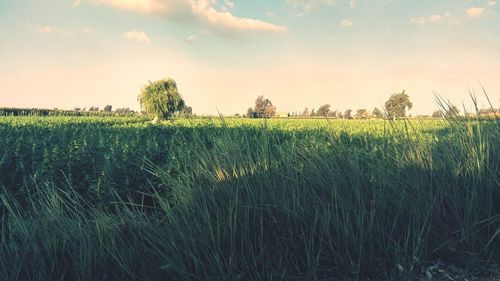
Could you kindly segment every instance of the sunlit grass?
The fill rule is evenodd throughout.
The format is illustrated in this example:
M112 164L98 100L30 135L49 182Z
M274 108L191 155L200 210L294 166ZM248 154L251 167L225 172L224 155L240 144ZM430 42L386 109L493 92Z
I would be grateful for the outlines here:
M500 131L497 120L468 120L464 119L413 121L304 120L184 119L153 124L139 118L67 117L0 117L0 176L2 191L0 195L0 280L324 280L329 278L365 280L375 278L400 280L418 270L418 266L432 260L441 259L466 266L498 262L499 242Z

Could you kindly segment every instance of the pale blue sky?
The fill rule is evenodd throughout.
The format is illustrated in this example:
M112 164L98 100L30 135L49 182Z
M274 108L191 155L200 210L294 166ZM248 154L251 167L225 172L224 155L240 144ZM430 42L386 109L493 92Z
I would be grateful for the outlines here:
M351 109L380 107L390 94L405 89L414 102L413 114L428 113L434 111L433 90L458 104L469 103L468 90L480 91L480 80L497 106L500 102L500 3L490 0L405 1L401 0L279 0L274 1L174 0L0 0L0 106L66 108L111 105L138 109L136 98L142 85L148 81L169 77L176 79L181 93L196 113L244 113L257 96L263 94L274 102L280 111L300 111L305 107L316 108L325 103L331 104L333 109Z

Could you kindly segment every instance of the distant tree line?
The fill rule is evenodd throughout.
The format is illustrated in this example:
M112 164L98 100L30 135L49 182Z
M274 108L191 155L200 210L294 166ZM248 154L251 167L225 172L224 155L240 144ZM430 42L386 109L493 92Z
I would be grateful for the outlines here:
M288 113L289 117L324 117L329 118L352 119L363 119L378 118L382 118L385 116L380 109L376 107L371 112L366 109L358 109L353 115L353 110L349 109L344 111L338 110L330 110L331 105L326 104L321 106L320 106L318 110L312 109L309 113L309 109L307 107L301 112L296 112L298 111Z
M128 108L118 108L114 111L104 111L106 110L99 111L99 108L94 106L87 108L83 108L76 107L72 110L64 110L56 108L50 109L26 108L0 108L0 116L132 116L137 114L135 111Z
M338 110L331 110L331 104L326 104L322 105L315 111L314 107L310 112L308 106L301 112L288 112L288 117L326 117L333 118L356 119L383 118L383 117L398 118L405 116L407 110L411 109L413 106L408 96L403 89L402 93L397 93L392 95L385 104L386 115L379 108L375 108L370 112L366 109L358 109L354 115L352 110L348 109L343 112ZM244 116L251 118L270 118L276 115L276 108L271 101L263 96L259 96L255 101L255 106L249 108Z
M351 108L344 111L338 110L332 110L330 104L322 104L317 110L306 107L301 111L297 111L289 112L285 115L289 117L304 118L318 117L327 118L358 119L384 118L391 119L406 117L409 110L412 109L413 105L408 94L404 91L391 95L384 105L383 111L376 106L371 112L367 108L358 109L354 112ZM255 101L255 106L248 108L247 113L241 116L251 118L270 118L276 116L276 108L271 101L263 96L259 96ZM439 118L444 117L448 118L453 117L460 116L460 110L455 106L447 103L444 108L434 111L431 116L421 115L417 117L428 117ZM486 115L491 115L500 114L500 109L488 108L490 109L481 109L475 114ZM239 117L239 114L235 114L234 117Z

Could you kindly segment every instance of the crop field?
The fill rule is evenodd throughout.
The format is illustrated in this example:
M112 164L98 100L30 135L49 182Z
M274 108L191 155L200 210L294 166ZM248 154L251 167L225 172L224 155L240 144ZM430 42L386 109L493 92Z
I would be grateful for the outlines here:
M180 119L154 124L141 117L77 116L0 116L0 280L391 280L404 280L420 274L428 277L435 273L425 270L437 260L467 268L500 263L500 125L497 120L463 119L364 120L207 118Z

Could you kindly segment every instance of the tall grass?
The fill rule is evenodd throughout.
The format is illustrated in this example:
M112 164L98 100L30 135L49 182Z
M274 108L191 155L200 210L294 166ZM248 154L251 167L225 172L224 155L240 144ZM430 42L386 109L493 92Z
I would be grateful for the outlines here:
M315 129L287 131L265 124L261 127L234 126L226 123L217 128L174 128L169 135L168 156L160 161L150 160L136 166L140 173L152 178L146 188L136 191L110 185L103 191L106 195L104 202L74 188L72 180L60 181L27 180L22 193L5 186L0 196L0 280L330 280L403 279L427 261L442 259L466 266L499 262L500 210L500 128L496 120L465 120L456 118L428 134L415 124L387 121L380 129L355 133L349 129Z

